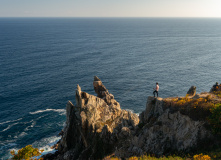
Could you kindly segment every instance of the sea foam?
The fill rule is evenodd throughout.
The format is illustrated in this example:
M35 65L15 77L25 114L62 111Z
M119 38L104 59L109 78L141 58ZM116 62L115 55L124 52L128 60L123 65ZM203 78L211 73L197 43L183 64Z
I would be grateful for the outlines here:
M39 110L34 112L29 112L29 114L36 114L44 112L50 112L51 111L60 113L60 115L65 115L66 111L65 109L47 109L43 110Z
M19 121L23 119L21 118L18 119L14 120L9 121L11 120L3 122L1 122L0 125L9 123Z

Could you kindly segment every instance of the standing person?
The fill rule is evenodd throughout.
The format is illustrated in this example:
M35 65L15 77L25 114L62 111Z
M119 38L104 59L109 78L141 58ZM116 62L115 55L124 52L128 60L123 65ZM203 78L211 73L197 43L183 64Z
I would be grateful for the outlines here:
M155 96L155 92L157 94L157 98L158 96L159 86L157 81L156 83L156 87L152 89L154 89L153 95L154 93L154 98Z

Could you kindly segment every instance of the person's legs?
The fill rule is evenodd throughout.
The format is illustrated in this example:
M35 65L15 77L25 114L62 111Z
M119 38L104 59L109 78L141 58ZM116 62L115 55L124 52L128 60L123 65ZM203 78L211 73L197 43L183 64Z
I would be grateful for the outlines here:
M158 91L156 91L157 95L158 98Z
M153 94L155 98L155 93L157 92L156 89L153 93Z

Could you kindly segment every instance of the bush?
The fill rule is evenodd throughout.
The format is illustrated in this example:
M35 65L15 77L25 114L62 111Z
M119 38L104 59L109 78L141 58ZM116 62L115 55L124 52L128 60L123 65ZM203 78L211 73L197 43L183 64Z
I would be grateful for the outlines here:
M187 115L194 120L206 120L206 119L211 113L210 109L215 107L214 102L215 101L212 101L210 96L208 96L204 98L192 99L194 98L188 98L188 96L187 96L183 98L175 98L170 100L166 100L164 101L165 103L164 107L169 108L170 108L170 111L177 112L175 111L180 111L181 114Z
M157 158L153 156L149 156L143 155L145 156L137 157L131 157L127 160L184 160L184 158L179 157L175 156L163 157Z
M214 94L220 98L221 98L221 91L213 91L213 95Z
M219 103L220 104L216 104L215 107L210 109L211 113L212 113L209 117L209 122L212 127L213 132L217 134L221 135L221 104Z
M221 103L218 103L218 101L212 99L211 95L206 96L208 97L195 99L189 98L187 96L183 98L175 98L169 101L165 100L165 107L168 107L175 112L179 110L181 114L187 115L194 120L208 120L209 123L213 132L214 133L220 135L221 135ZM217 95L221 94L221 90L220 92L216 92Z
M40 152L43 152L43 149L42 151L41 149L39 153L39 150L38 148L33 148L32 145L29 145L19 150L18 151L17 155L14 150L10 152L13 156L14 157L10 160L24 160L22 159L29 160L37 160L37 158L33 158L31 157L40 156L41 154ZM43 160L43 158L38 159L41 160Z
M200 154L198 155L194 155L193 159L196 160L211 160L211 157L207 155Z

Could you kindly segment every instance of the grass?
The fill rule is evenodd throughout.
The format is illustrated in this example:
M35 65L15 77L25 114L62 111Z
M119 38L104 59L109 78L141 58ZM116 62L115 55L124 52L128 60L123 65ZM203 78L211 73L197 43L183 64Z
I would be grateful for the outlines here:
M166 108L170 108L170 112L175 112L180 111L181 114L187 115L194 120L204 120L209 116L211 115L211 109L215 107L216 103L219 103L213 100L210 95L206 96L208 97L195 99L193 98L189 98L188 95L185 97L181 98L165 99L164 102L164 107Z
M213 94L217 96L219 98L221 98L221 91L213 91Z
M210 156L205 154L199 153L201 154L195 154L197 155L191 156L189 155L183 158L184 157L174 156L176 155L166 157L164 156L158 158L150 155L145 155L138 157L134 156L129 158L124 159L127 160L211 160L215 159L214 160L218 158L217 156L210 157ZM106 157L102 160L123 160L119 158L114 156L115 155L111 155L111 156Z
M166 108L170 108L170 112L173 112L180 111L181 114L186 115L187 115L194 120L206 121L211 126L209 126L215 135L216 134L221 135L221 91L215 91L217 92L213 92L213 94L209 94L205 97L197 98L199 99L194 98L190 98L187 94L186 97L180 98L165 99L164 102L164 107Z

